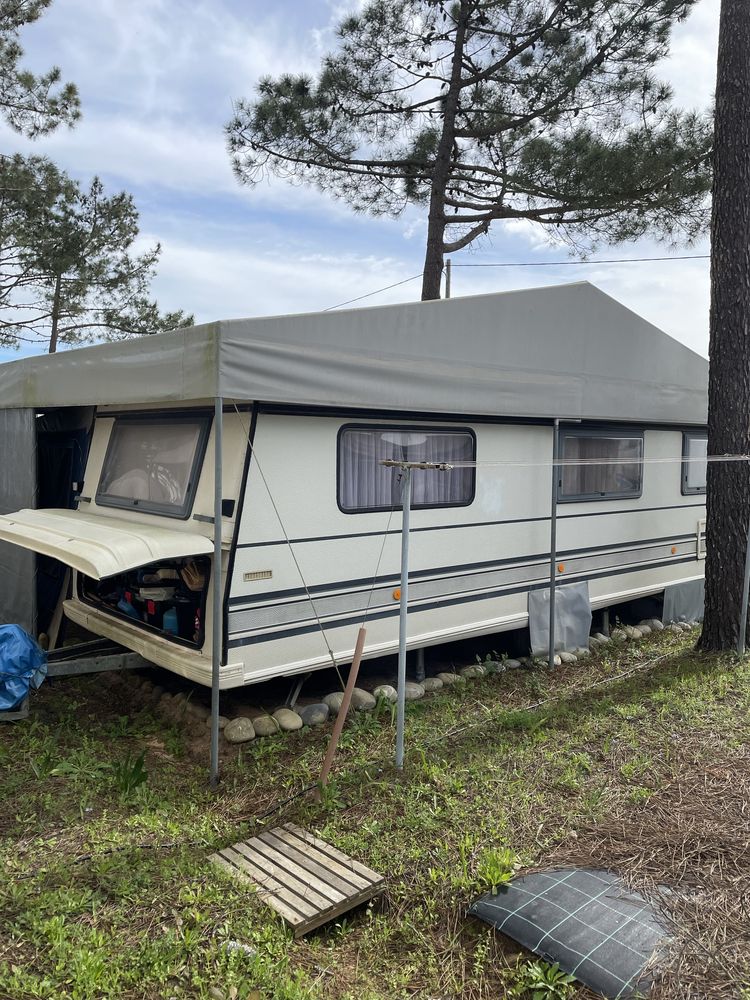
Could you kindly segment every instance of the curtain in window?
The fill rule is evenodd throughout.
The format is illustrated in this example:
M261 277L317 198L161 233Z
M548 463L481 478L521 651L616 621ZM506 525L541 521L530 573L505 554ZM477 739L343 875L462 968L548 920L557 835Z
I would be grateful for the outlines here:
M643 445L642 439L599 435L590 436L565 434L562 441L561 458L566 461L608 460L613 464L570 466L563 466L561 496L568 497L606 494L610 496L627 495L640 492Z
M467 432L414 431L382 428L378 429L347 429L341 434L339 448L339 503L344 510L367 510L401 505L401 473L399 469L383 467L380 463L389 459L398 461L444 463L474 460L474 438ZM473 468L461 468L448 471L415 470L412 474L412 503L414 507L470 503L473 491Z
M685 483L687 490L699 492L705 491L707 478L707 437L692 436L687 438L687 458L693 460L686 463Z

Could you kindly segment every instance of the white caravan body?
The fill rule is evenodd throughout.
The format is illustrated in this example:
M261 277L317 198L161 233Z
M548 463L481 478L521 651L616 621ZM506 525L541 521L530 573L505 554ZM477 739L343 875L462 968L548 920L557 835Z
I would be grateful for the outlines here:
M72 568L72 585L63 610L72 621L194 681L210 685L212 673L215 398L223 402L221 688L243 685L350 661L359 625L367 621L366 657L394 653L398 646L400 539L399 470L381 467L384 457L448 462L452 471L415 471L410 543L409 649L525 627L529 593L549 586L553 438L557 419L562 461L583 460L580 468L563 466L557 485L557 584L587 582L591 608L606 607L703 577L706 467L683 459L705 457L707 362L588 284L336 313L230 322L0 366L0 396L4 409L39 411L86 404L95 408L85 474L75 510L20 509L0 516L0 540L64 562Z

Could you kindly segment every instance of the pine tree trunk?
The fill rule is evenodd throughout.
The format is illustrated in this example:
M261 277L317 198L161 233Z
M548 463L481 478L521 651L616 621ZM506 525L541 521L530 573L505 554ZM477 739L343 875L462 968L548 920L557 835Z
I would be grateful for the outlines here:
M750 5L747 0L722 0L720 21L719 52L716 100L712 237L708 449L710 455L750 454L750 58ZM707 485L707 538L705 618L699 648L712 652L735 647L739 634L745 552L750 512L750 468L748 463L709 463Z
M431 183L426 251L423 275L422 300L440 299L441 295L441 282L444 264L444 238L446 223L444 199L451 171L451 159L455 138L455 120L461 92L460 86L467 25L470 14L469 0L461 0L457 21L450 81L446 94L441 135L436 154Z
M50 342L48 352L49 354L55 353L57 349L60 306L61 286L61 274L56 275L52 309Z

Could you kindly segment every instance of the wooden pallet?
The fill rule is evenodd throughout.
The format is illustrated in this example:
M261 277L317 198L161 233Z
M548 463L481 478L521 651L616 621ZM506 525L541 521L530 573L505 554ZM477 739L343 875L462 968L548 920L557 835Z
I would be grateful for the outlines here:
M293 929L295 937L299 937L377 895L384 888L384 877L351 858L329 844L290 822L243 842L237 843L210 856L209 860L235 876L252 883L262 899L282 916Z

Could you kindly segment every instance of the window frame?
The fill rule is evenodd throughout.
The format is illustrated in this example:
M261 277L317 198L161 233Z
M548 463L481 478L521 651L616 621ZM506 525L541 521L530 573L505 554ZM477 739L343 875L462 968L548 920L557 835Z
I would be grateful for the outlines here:
M96 505L132 511L139 511L180 520L188 520L192 513L194 502L213 421L212 415L204 411L182 411L178 413L156 412L129 414L119 414L111 418L113 422L100 472L95 495ZM178 424L187 422L199 424L199 435L189 475L184 502L178 509L175 505L155 501L121 498L102 492L101 483L113 451L116 429L119 424L142 424L169 423ZM107 419L103 413L101 419Z
M462 434L470 436L472 444L472 461L476 463L477 445L477 434L471 427L457 426L372 423L363 423L349 422L339 427L336 439L336 500L338 508L343 514L350 515L395 511L402 509L403 504L372 506L352 508L341 506L341 477L342 467L341 440L346 431L369 431L380 432L387 431L407 433ZM414 510L445 509L467 507L472 505L476 497L476 470L473 466L470 470L471 478L471 491L468 500L432 504L412 503L409 509Z
M645 431L643 427L630 428L619 425L595 426L581 425L560 425L558 429L558 449L559 461L564 461L563 443L564 437L590 438L594 437L609 438L617 437L640 440L641 444L641 461L645 456ZM643 496L644 465L639 464L640 475L638 489L634 491L618 492L595 492L564 495L562 491L564 465L560 466L557 480L556 499L557 503L570 503L596 501L637 499Z
M689 466L687 460L689 457L689 441L696 439L705 439L707 445L708 431L683 431L682 436L682 453L681 476L681 495L686 496L705 495L707 491L707 486L701 488L691 487L687 485L689 470ZM707 455L709 449L706 447Z

